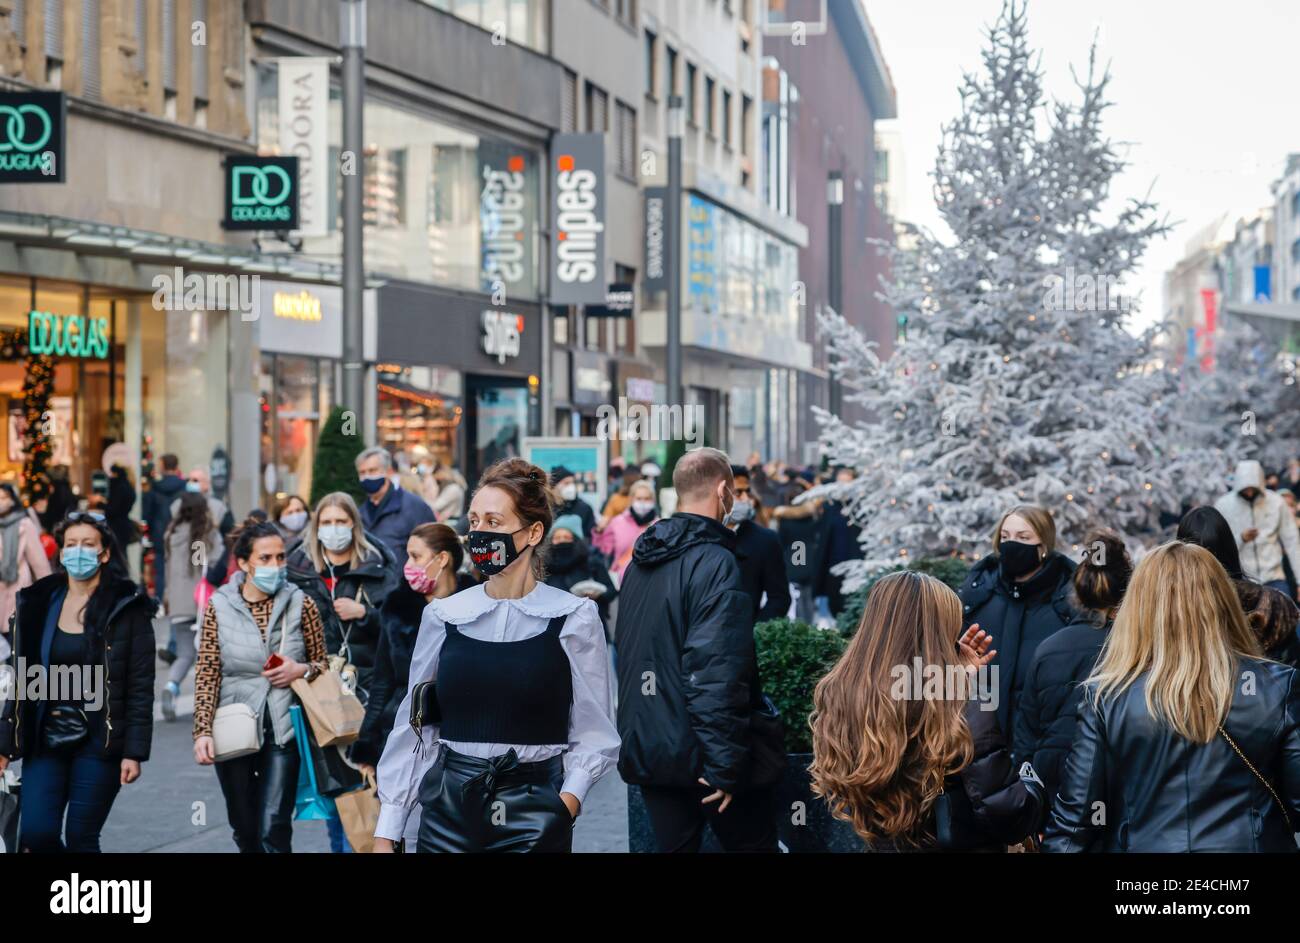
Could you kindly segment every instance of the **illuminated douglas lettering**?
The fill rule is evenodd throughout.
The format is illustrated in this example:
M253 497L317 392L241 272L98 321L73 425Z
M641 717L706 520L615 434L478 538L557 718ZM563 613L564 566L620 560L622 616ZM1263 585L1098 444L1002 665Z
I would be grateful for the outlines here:
M29 314L29 348L31 354L38 355L107 359L109 347L109 328L108 319L103 317L93 318L81 315L60 315L32 310Z

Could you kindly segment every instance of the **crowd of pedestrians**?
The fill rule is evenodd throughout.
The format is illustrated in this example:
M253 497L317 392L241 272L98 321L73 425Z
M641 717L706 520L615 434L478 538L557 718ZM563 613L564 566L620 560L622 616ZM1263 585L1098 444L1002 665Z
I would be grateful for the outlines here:
M103 675L103 688L5 699L0 714L0 768L23 761L22 847L93 852L119 790L139 779L152 743L156 662L167 665L159 712L170 722L193 670L193 760L214 768L238 851L288 853L306 787L328 823L332 851L567 851L593 785L613 772L639 789L659 851L698 852L709 830L726 851L780 851L777 789L789 771L784 726L806 724L812 737L811 788L871 851L1291 851L1300 809L1300 696L1293 691L1300 650L1295 574L1300 571L1300 530L1284 481L1300 486L1300 462L1275 477L1248 460L1216 505L1185 509L1173 541L1143 553L1100 525L1086 534L1080 554L1063 552L1050 508L1008 507L958 590L913 569L876 579L844 654L815 686L810 716L781 716L764 690L753 627L791 614L831 631L848 598L837 565L858 555L855 508L805 492L819 484L852 480L850 468L816 472L700 448L678 459L667 483L657 467L614 467L603 508L579 494L575 472L510 458L489 467L472 489L454 470L417 451L398 458L376 447L356 457L356 493L284 497L238 522L201 467L183 476L176 456L164 456L142 502L155 594L130 577L124 550L141 532L118 519L130 475L111 475L107 499L84 509L69 504L49 528L50 500L28 509L13 486L0 483L0 656L48 670ZM373 788L374 834L347 830L333 799L367 783ZM899 686L914 666L938 673L938 688ZM328 690L327 701L350 720L322 715L315 692Z

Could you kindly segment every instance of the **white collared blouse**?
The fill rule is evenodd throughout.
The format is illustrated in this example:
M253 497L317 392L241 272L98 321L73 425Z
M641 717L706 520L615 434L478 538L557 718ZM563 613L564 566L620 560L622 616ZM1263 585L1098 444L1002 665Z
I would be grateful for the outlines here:
M492 599L483 584L442 599L434 599L425 609L413 653L407 694L400 707L377 769L378 792L381 808L375 835L393 840L416 837L420 816L411 814L417 807L420 782L439 756L442 744L464 755L487 759L515 750L520 762L536 762L564 754L564 779L561 791L571 793L582 803L592 785L617 764L620 742L614 719L614 691L604 629L594 602L539 582L531 592L518 599ZM494 642L516 642L541 634L556 616L568 616L559 638L571 666L573 700L570 713L568 743L540 745L453 742L441 738L438 725L426 724L419 740L409 722L413 686L435 678L448 622L471 639Z

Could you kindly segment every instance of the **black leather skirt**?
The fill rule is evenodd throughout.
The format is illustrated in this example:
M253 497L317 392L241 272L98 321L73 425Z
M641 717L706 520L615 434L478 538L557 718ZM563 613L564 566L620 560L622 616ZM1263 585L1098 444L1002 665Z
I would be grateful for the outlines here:
M423 778L419 793L422 813L417 845L417 852L571 852L573 820L559 792L563 779L563 756L532 763L520 763L514 750L488 760L469 757L444 747L438 760Z

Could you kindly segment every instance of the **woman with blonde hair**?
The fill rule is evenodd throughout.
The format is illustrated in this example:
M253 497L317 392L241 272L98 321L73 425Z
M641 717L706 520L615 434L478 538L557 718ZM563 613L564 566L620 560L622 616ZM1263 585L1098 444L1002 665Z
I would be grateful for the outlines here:
M975 564L960 591L965 625L977 623L999 640L1000 654L994 662L999 686L997 714L999 726L1010 738L1015 731L1020 700L1038 645L1078 618L1071 598L1074 563L1056 549L1056 525L1050 512L1038 506L1020 505L1005 512L992 533L993 552ZM1015 755L1018 761L1031 758Z
M957 596L941 581L913 571L902 571L882 578L869 593L860 626L838 664L817 684L811 721L814 755L811 771L814 792L826 800L836 818L848 821L873 851L1004 850L1037 830L1044 803L1040 785L1027 763L1017 774L992 710L996 689L983 684L984 668L993 660L992 637L975 625L962 632L962 606Z
M1046 833L1044 850L1059 852L1296 852L1293 823L1300 823L1300 700L1295 688L1295 669L1264 659L1224 568L1203 547L1176 542L1159 547L1139 563L1094 671L1086 681L1078 727Z

